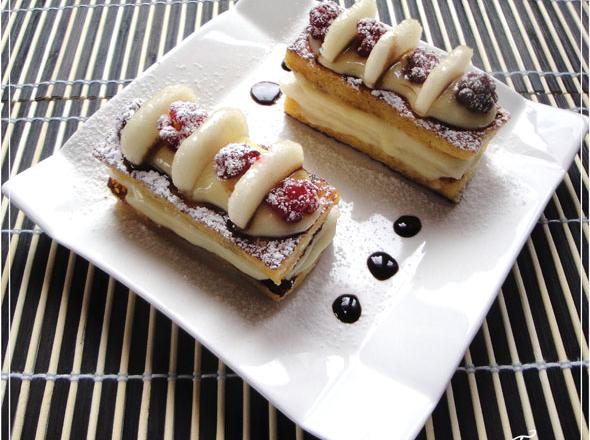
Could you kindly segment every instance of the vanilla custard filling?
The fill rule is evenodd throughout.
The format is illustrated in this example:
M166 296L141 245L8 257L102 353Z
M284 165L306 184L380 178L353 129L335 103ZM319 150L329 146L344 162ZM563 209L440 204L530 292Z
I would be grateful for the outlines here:
M311 124L332 129L347 136L351 136L362 142L379 148L388 155L393 157L407 167L428 179L433 180L445 177L459 179L475 165L475 157L465 160L456 158L433 149L397 128L375 116L345 104L315 89L311 83L297 74L292 74L286 81L281 84L281 88L285 94L296 101L301 107L306 118Z
M238 256L212 238L209 234L200 231L187 221L176 211L170 208L162 208L161 204L150 194L137 185L132 185L128 190L125 200L129 205L155 222L171 230L192 244L202 247L227 261L242 272L257 280L265 280L270 277L245 259ZM322 228L318 231L293 269L284 279L290 279L310 268L315 262L324 249L328 246L334 237L337 219L339 215L337 207L333 207L330 212Z

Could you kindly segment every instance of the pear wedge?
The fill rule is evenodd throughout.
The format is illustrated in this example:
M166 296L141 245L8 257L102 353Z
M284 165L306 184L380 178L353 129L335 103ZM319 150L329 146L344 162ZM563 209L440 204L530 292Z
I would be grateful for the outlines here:
M473 54L473 50L467 46L461 45L452 50L445 59L432 70L424 83L417 96L414 105L414 111L421 116L426 116L433 103L438 97L448 86L453 81L462 75L466 70L470 64Z
M196 102L197 98L192 89L183 85L174 85L164 88L141 106L121 131L121 149L123 154L128 161L135 165L141 165L149 152L159 137L157 126L157 122L160 116L167 113L171 104L176 101L189 101Z
M330 26L320 49L320 54L330 62L334 62L337 57L355 36L358 22L364 18L374 18L377 11L376 0L360 0L348 9L343 11L334 21Z
M245 229L253 215L268 193L276 184L303 165L303 151L300 144L287 140L283 140L274 144L268 152L262 155L260 159L255 162L237 182L228 201L228 215L231 221L240 228Z
M206 165L212 161L216 153L227 144L244 140L248 135L248 126L244 115L240 110L231 108L224 108L216 111L204 122L199 129L180 144L172 162L171 175L174 185L182 192L191 192L198 178Z
M386 69L399 59L406 52L417 47L422 30L420 23L416 20L412 19L405 19L393 29L385 33L377 42L367 59L363 78L364 82L368 87L373 88Z

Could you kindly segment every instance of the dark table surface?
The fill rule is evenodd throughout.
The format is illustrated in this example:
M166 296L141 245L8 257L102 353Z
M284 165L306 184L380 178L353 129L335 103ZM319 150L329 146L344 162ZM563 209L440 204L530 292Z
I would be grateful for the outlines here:
M1 342L2 356L1 399L1 438L94 438L311 438L261 397L205 348L135 294L53 240L3 197L1 206L2 224ZM538 438L588 438L588 156L587 137L577 157L539 220L483 324L419 438L510 438L536 431ZM201 25L234 5L232 1L179 0L114 3L103 0L3 0L1 16L1 88L2 181L44 159L60 148L76 128L129 82ZM378 0L380 18L387 23L413 16L423 22L425 39L445 50L463 42L475 48L475 63L529 99L588 115L588 0Z

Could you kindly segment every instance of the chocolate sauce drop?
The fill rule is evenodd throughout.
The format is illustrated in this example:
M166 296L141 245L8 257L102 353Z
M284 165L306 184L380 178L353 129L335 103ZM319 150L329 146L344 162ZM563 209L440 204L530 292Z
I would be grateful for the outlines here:
M376 252L371 254L367 260L367 264L370 271L373 276L379 280L383 281L390 278L398 272L399 266L396 260L388 254L384 252Z
M291 71L291 70L287 65L284 60L283 60L281 64L282 69L286 71Z
M405 215L398 218L394 223L394 231L399 235L406 238L412 237L419 233L422 227L420 219L418 217L410 215Z
M281 91L278 84L273 82L266 81L262 81L255 84L251 87L250 93L252 98L258 103L262 105L271 105L275 103L281 95Z
M358 299L355 295L341 295L333 302L332 309L336 317L341 321L345 323L353 323L357 321L360 317L361 313L361 307L360 303Z

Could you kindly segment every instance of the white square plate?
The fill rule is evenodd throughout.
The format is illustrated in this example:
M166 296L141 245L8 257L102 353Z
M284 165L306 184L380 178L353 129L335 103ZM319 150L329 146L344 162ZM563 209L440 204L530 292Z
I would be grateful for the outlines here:
M48 234L131 288L193 335L294 421L317 436L342 439L376 438L405 439L415 436L439 399L471 339L480 326L505 277L545 205L570 164L588 124L577 114L531 103L499 84L500 101L512 114L512 121L495 137L461 203L456 207L404 180L375 161L296 122L282 114L281 103L270 108L255 104L248 95L253 82L278 79L286 73L280 67L286 44L302 29L311 0L241 0L237 7L204 26L147 71L85 123L57 154L10 180L2 190ZM280 304L272 303L253 289L231 268L207 262L212 257L171 234L141 221L134 213L118 205L106 187L106 169L90 155L125 104L135 97L144 98L171 82L192 85L208 108L230 105L244 109L248 117L252 138L263 143L286 137L304 144L306 166L340 189L342 214L334 241L300 290ZM332 315L331 304L338 294L356 293L364 309L361 319L353 325L343 324ZM399 260L400 272L385 282L374 279L365 266L368 255L382 249ZM408 240L395 235L391 223L402 214L415 214L422 220L423 230Z

